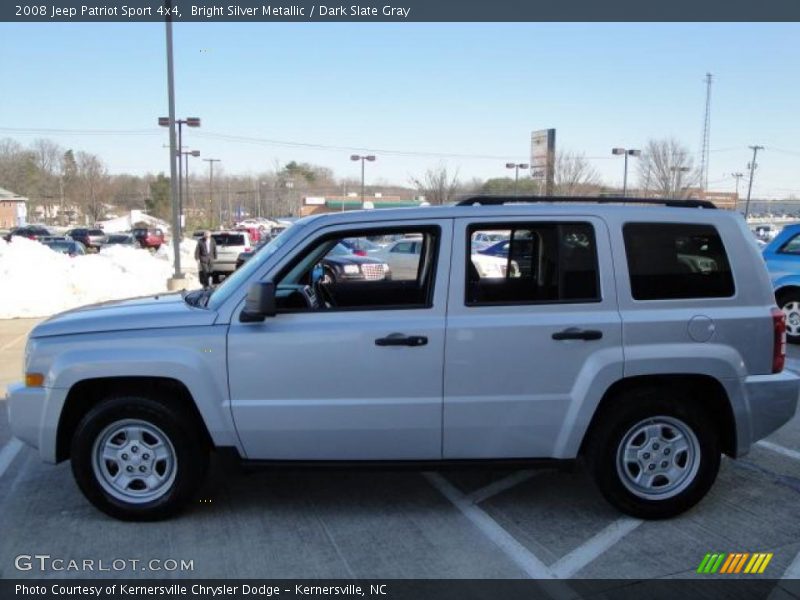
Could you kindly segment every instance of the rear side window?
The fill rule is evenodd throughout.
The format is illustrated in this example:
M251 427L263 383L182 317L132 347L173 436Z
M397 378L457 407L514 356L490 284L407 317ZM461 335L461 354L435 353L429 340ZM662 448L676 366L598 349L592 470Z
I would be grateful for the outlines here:
M224 246L245 246L244 236L241 234L214 234L213 237L217 245Z
M715 227L710 225L650 223L629 223L624 225L623 232L633 298L637 300L650 300L731 297L736 292L730 266L722 241Z
M526 304L600 301L596 248L594 230L591 224L582 222L538 222L506 224L493 227L485 224L470 226L467 243L471 251L467 264L466 304L472 306L507 304ZM482 248L476 242L479 235L485 238L502 240L486 248Z
M779 253L784 254L800 254L800 234L793 237L786 243L780 248Z

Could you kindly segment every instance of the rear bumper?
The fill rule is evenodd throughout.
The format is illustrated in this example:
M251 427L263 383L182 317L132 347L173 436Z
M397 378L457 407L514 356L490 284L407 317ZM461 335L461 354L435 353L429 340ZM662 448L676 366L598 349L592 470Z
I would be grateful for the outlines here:
M212 264L212 271L219 273L233 273L236 269L236 261L234 260L230 262L226 262L216 261Z
M744 390L749 411L750 438L746 448L739 448L741 455L749 449L749 445L769 435L787 423L796 413L800 391L800 377L788 371L784 371L778 374L749 376L744 379Z
M58 424L66 390L51 388L33 388L27 387L22 384L11 384L8 388L7 408L10 426L13 435L22 441L38 450L42 460L49 463L56 463L56 441Z

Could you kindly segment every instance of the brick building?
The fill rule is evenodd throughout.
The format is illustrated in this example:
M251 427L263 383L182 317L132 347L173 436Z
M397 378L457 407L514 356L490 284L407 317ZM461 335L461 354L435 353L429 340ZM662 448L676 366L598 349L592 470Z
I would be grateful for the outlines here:
M27 198L18 195L6 189L0 188L0 228L4 229L8 229L26 224L27 210Z

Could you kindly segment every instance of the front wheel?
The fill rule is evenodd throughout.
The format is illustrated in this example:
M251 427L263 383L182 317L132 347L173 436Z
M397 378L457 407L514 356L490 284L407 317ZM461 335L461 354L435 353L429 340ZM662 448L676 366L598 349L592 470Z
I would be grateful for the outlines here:
M779 306L785 315L786 321L786 326L787 342L795 344L800 344L800 291L796 290L791 290L780 293L776 299Z
M193 496L203 481L208 462L208 450L194 419L178 411L167 402L139 396L118 396L102 402L89 411L78 426L72 441L72 470L79 487L89 501L102 511L118 519L144 521L166 518L178 512Z
M676 399L658 389L630 390L613 399L592 429L585 453L594 479L606 499L621 511L639 518L656 519L672 517L689 509L703 498L713 483L719 470L721 453L718 434L708 414L689 397Z

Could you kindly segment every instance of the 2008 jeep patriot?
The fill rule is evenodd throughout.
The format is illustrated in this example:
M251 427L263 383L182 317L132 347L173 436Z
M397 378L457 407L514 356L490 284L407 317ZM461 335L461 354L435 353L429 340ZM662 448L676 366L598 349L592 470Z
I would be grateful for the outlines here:
M649 201L613 205L601 200L473 198L456 206L341 213L300 219L216 289L110 303L66 312L38 325L31 333L25 356L26 383L10 387L9 412L14 435L38 448L44 462L70 460L77 483L89 500L106 513L122 519L155 519L173 514L192 497L203 479L211 450L226 448L245 460L447 462L492 459L584 459L604 496L621 511L644 518L664 518L697 504L713 484L723 453L736 458L795 415L799 378L784 370L785 318L776 305L764 264L742 218L700 202ZM381 271L350 280L325 278L319 264L344 238L401 239L406 236L422 243L421 252L397 257L387 249ZM479 233L509 242L493 254L491 271L476 269L480 245L471 243Z

